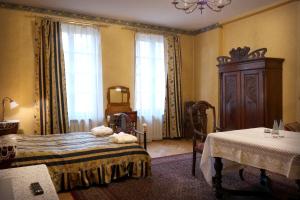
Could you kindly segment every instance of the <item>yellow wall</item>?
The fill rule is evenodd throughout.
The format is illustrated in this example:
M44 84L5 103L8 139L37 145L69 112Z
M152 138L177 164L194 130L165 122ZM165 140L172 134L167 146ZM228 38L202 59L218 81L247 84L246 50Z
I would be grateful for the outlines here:
M29 16L33 13L6 9L0 9L0 25L1 29L0 34L0 100L5 96L13 97L20 105L16 110L10 110L7 106L6 119L20 119L20 130L27 134L33 133L34 117L34 68L33 41L32 24L35 19ZM103 93L104 107L106 107L106 96L107 88L114 85L122 85L130 88L131 96L131 105L133 108L134 92L134 31L124 29L120 26L112 25L101 28L102 52L103 78ZM193 97L193 84L192 80L193 60L193 37L181 35L182 48L183 78L182 82L183 86L183 100L191 100Z
M195 93L194 74L194 38L193 36L181 35L181 43L182 63L182 103L189 101L194 100Z
M216 107L216 115L218 118L218 108L217 106L219 101L218 96L218 70L216 66L217 62L216 58L220 55L221 29L214 29L214 30L200 34L195 38L195 48L196 56L194 57L195 61L195 74L194 72L195 80L195 100L204 100ZM211 123L208 123L208 131L211 130ZM211 122L211 116L211 112L209 112L209 117L208 121Z
M134 32L126 29L122 29L118 26L110 26L101 29L102 51L103 79L104 97L103 101L106 108L107 103L106 98L107 88L111 86L120 85L124 86L129 87L131 95L131 104L133 108L134 92L134 38Z
M284 58L285 60L283 67L283 118L284 122L290 122L295 121L297 116L296 109L298 100L297 93L299 94L299 52L297 57L297 47L299 49L299 34L297 34L297 28L299 32L300 21L297 18L297 8L299 14L299 6L300 2L295 2L273 9L239 20L224 25L218 34L216 29L196 36L196 53L195 57L198 61L195 65L196 71L198 71L197 75L200 81L196 82L196 94L197 99L207 99L217 105L218 92L217 82L216 57L219 55L227 55L232 48L248 46L253 50L264 47L268 49L266 56ZM212 83L204 85L209 79ZM298 112L300 110L298 102ZM219 48L220 54L217 53ZM206 74L211 77L207 78Z
M1 29L0 34L0 95L1 101L4 96L11 97L17 101L20 106L10 112L8 105L7 108L7 119L18 119L21 121L20 128L26 132L32 132L33 122L33 112L34 74L34 61L33 48L32 25L32 19L25 17L27 15L22 12L16 12L8 10L0 9L0 25ZM2 111L2 105L0 109Z
M221 38L220 33L220 29L214 29L214 30L201 34L197 36L195 41L196 47L195 51L197 52L195 58L196 67L195 70L195 80L196 86L195 95L196 99L205 100L209 102L213 105L217 105L218 103L218 71L216 66L217 62L216 58L220 55L220 42Z
M297 77L297 88L296 86L297 92L298 101L297 106L297 121L300 122L300 44L299 46L300 42L300 24L299 26L300 22L300 3L298 3L297 12L298 17L297 20L298 20L297 23L298 24L297 27L298 28L297 31L297 40L298 38L297 45L298 43L297 48L297 54L298 52L297 56L298 60L297 61L298 70Z

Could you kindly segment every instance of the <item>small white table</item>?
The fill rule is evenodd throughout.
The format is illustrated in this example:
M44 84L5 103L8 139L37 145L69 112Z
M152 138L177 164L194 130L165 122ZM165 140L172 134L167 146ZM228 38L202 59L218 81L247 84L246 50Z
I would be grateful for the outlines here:
M31 200L59 200L58 196L55 189L51 179L46 165L36 165L32 166L15 168L0 170L0 193L2 198L14 200L24 200L22 199ZM30 184L34 182L39 182L41 186L45 193L41 195L34 196L30 188Z
M215 176L215 182L214 186L216 189L216 197L219 189L222 189L221 182L221 173L223 166L221 160L223 158L243 165L247 165L261 169L284 175L288 178L294 180L299 184L300 176L300 133L285 131L282 132L283 138L274 138L268 133L264 133L264 128L254 128L250 129L245 129L232 131L213 133L209 134L205 141L203 154L201 160L200 167L207 182L212 186L212 177Z

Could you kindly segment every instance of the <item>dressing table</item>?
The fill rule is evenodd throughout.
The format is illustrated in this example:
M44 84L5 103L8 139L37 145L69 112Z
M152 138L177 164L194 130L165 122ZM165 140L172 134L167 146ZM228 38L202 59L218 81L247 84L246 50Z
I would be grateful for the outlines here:
M136 130L137 126L137 111L132 111L132 109L130 106L130 95L129 88L122 86L113 86L108 88L107 93L107 107L105 111L105 115L107 120L108 126L109 126L113 127L114 121L114 114L120 113L124 113L128 115L130 117L132 124L133 122Z

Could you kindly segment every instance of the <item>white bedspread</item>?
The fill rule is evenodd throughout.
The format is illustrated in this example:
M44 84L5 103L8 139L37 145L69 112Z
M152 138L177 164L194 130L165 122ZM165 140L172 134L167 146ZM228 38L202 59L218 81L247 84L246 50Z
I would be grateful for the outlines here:
M104 125L97 127L96 127L92 129L91 128L91 133L96 136L103 137L108 135L112 135L113 134L113 130L109 127L103 126Z

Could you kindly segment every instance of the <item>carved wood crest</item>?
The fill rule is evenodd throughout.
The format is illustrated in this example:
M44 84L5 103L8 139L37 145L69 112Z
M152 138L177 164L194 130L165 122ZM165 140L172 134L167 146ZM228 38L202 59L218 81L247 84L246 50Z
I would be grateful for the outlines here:
M217 57L219 64L225 64L233 62L248 60L256 59L260 58L264 58L267 51L267 48L262 48L255 50L250 53L250 47L245 46L244 48L239 47L235 49L234 48L229 52L230 56L231 57L225 56L221 56Z

